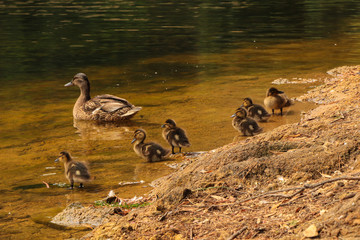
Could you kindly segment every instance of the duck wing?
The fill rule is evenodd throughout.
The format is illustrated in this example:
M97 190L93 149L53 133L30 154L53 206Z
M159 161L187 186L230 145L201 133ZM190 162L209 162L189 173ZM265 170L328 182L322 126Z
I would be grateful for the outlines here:
M166 156L169 152L169 150L165 149L160 145L156 143L152 142L146 144L142 147L142 151L145 157L146 156L150 156L150 157L155 155L156 156L159 158L163 157L161 156Z
M85 163L81 162L71 162L67 170L66 175L69 177L67 178L73 179L78 181L83 180L90 180L91 178L87 167Z
M86 103L85 108L88 108L88 110L102 110L109 113L117 111L124 108L130 108L134 107L132 104L125 99L114 96L112 95L106 94L104 95L99 95L93 98Z
M139 111L143 108L139 107L136 107L129 102L125 99L114 96L112 95L106 94L104 95L99 95L87 101L84 105L84 111L91 115L94 120L115 121L126 119L128 119L135 115Z

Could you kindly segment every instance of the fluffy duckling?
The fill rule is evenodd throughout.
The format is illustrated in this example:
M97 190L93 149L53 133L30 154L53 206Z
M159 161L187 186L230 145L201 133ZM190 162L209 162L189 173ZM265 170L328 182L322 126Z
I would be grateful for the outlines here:
M172 154L175 154L174 150L175 146L179 148L179 153L181 153L181 148L184 147L188 147L192 144L190 144L187 136L184 130L176 126L176 125L175 121L171 119L167 119L163 125L160 127L164 128L162 132L162 135L165 140L169 143L172 148Z
M86 163L82 162L74 161L71 157L69 153L65 151L62 152L61 152L59 157L55 160L55 162L59 162L59 161L64 163L65 171L65 175L68 180L69 180L71 187L68 189L73 189L74 183L75 182L80 183L79 188L83 188L83 182L87 182L93 179L91 177L87 166Z
M146 137L146 133L143 129L139 129L134 132L134 137L131 143L135 144L134 145L133 148L136 154L143 158L149 162L158 161L162 160L165 157L171 152L158 144L152 142L146 143L144 141Z
M266 122L271 115L265 110L265 108L260 105L256 104L253 104L252 99L250 98L246 98L243 100L243 104L242 106L247 110L248 116L259 122Z
M230 117L233 117L232 124L233 127L240 132L245 136L252 136L261 132L262 130L262 128L260 128L255 120L251 118L247 117L247 113L245 109L243 108L239 108L235 111L237 112Z
M267 90L266 97L264 100L264 103L267 108L272 109L272 113L274 116L274 110L276 109L280 109L280 114L283 115L283 107L287 107L291 105L292 104L290 99L285 95L283 91L279 91L279 90L273 87L272 87Z
M112 122L130 119L132 117L139 111L141 110L141 107L136 107L126 100L112 95L107 94L103 95L99 95L93 98L90 97L90 84L87 76L83 73L77 73L73 78L71 82L64 85L67 86L77 85L80 89L80 95L75 104L73 109L73 113L74 119L79 120L95 120L99 121Z

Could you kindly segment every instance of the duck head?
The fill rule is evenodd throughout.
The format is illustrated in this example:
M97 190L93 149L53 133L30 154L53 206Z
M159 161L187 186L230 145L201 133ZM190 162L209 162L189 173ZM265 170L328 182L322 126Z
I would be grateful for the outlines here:
M163 128L168 128L168 129L176 127L176 125L175 121L171 119L168 119L164 122L166 123L161 126Z
M134 137L131 143L133 143L137 141L139 142L143 142L144 141L146 137L146 133L145 131L141 129L137 129L134 133Z
M88 87L89 87L89 81L87 75L83 73L77 73L70 82L64 85L66 87L75 85L79 87L79 88Z
M276 96L276 95L284 93L284 92L277 89L273 87L269 88L267 92L267 96Z
M234 114L230 117L234 118L233 117L245 118L247 117L247 113L245 109L241 107L237 109L235 113L236 114Z
M242 107L248 108L249 107L253 105L252 99L250 98L244 98Z
M71 157L69 153L65 151L61 152L60 151L60 156L54 161L56 162L60 162L58 161L63 162L67 162L71 160Z

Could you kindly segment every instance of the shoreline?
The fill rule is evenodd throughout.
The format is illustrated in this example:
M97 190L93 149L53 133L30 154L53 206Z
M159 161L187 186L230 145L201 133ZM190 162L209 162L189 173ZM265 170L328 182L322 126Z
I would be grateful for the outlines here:
M295 100L302 101L312 101L320 105L302 115L301 119L298 123L282 125L271 131L238 142L234 142L205 153L196 158L189 160L173 173L155 181L156 187L151 191L149 199L153 199L150 205L130 211L124 217L114 213L110 221L99 226L82 239L234 239L237 235L246 238L297 239L307 237L333 238L338 237L359 237L360 227L359 209L360 203L360 189L357 185L356 174L360 172L360 134L357 123L360 116L359 100L360 92L360 66L344 66L327 71L332 75L322 84ZM314 188L305 187L316 183L324 183Z

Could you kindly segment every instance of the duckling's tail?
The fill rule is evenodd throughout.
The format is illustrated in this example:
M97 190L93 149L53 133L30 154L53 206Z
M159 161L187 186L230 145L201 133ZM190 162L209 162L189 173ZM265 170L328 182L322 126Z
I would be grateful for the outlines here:
M294 105L294 103L291 99L287 99L287 101L284 107L288 107L292 105Z
M190 147L191 145L187 140L186 142L184 141L180 143L180 146L183 147Z

